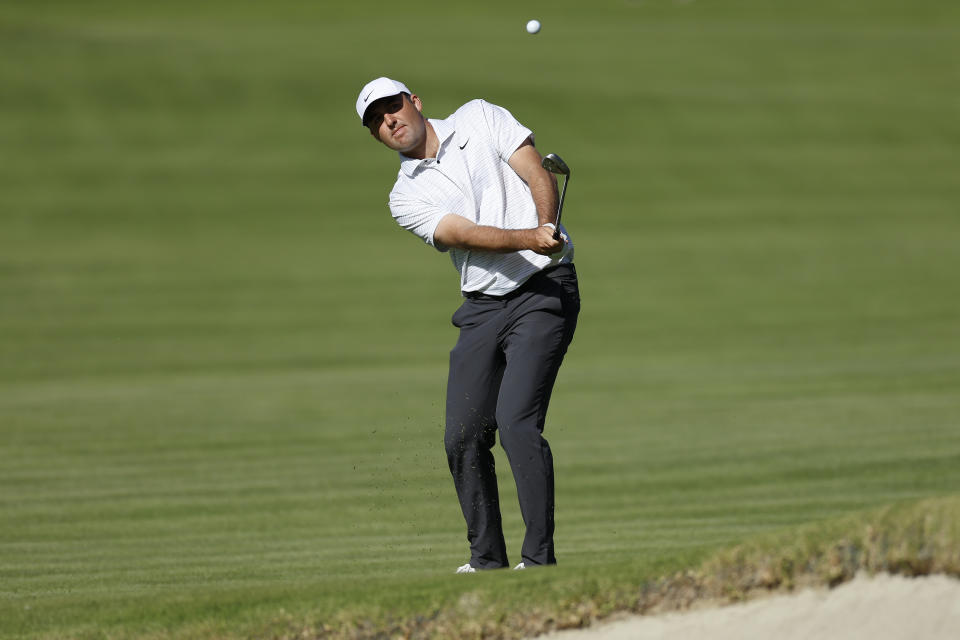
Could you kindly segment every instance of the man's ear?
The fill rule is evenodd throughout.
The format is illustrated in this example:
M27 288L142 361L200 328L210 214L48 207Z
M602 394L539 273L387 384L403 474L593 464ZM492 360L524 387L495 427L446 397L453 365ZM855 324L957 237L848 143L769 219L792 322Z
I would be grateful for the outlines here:
M422 113L423 105L421 99L415 94L410 95L410 100L414 105L417 110Z

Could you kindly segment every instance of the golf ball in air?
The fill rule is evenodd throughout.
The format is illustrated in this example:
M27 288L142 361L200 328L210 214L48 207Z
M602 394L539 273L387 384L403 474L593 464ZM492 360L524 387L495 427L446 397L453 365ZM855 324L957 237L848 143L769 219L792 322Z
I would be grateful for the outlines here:
M539 32L541 27L541 23L538 20L534 19L527 22L526 27L527 32L531 34L535 34Z

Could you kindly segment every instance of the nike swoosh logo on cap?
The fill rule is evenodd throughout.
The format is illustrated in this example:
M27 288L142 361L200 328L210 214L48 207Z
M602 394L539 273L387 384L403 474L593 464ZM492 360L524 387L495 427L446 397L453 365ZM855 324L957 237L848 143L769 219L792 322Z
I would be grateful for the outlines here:
M372 94L374 92L373 90L364 98L364 102L366 102Z
M465 141L462 146L461 144L459 147L460 150L463 150L469 141L469 140Z

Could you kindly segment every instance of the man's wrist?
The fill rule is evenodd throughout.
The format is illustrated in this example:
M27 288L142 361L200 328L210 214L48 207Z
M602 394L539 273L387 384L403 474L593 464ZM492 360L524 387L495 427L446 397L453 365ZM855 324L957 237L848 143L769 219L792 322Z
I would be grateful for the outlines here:
M536 227L531 229L525 229L521 230L521 250L532 250L535 245L535 239Z

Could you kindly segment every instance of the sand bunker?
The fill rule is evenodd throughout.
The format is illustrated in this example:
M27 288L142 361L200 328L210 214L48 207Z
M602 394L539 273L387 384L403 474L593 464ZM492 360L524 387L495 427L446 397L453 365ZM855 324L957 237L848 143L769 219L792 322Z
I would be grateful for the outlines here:
M542 636L538 640L706 640L728 640L748 638L776 638L780 640L907 640L957 640L960 636L960 580L941 576L913 578L880 575L873 577L859 577L832 590L806 590L793 594L772 596L736 605L652 616L631 616L586 629L556 632Z

